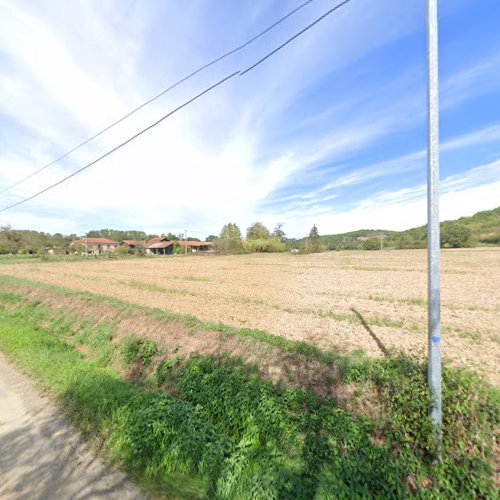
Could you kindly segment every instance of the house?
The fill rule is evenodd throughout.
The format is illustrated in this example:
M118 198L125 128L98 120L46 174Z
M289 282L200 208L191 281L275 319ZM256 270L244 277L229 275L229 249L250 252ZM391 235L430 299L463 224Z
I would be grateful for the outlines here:
M89 237L85 237L75 241L70 246L75 246L82 247L82 251L87 254L96 255L100 255L104 253L109 251L114 252L118 249L119 243L115 241L104 238Z
M174 242L169 240L165 237L158 237L150 240L146 242L145 246L146 250L146 253L153 254L158 254L163 255L172 254L173 250L173 246Z
M146 241L136 240L123 240L121 244L122 247L127 248L129 253L134 253L139 249L145 249L146 245Z
M196 252L200 251L205 252L211 250L214 244L213 242L206 242L192 241L186 240L188 241L181 241L183 240L177 242L182 247L188 247L188 251Z

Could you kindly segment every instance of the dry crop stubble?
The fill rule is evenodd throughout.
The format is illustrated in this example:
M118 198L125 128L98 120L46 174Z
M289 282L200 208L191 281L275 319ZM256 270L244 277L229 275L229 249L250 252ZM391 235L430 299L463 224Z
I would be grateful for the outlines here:
M130 302L194 315L205 321L220 321L229 325L262 329L290 339L305 340L323 348L349 351L361 348L369 355L382 355L384 348L425 351L426 337L426 251L336 252L303 256L284 254L227 256L221 257L178 257L120 260L91 260L87 262L29 263L6 264L1 267L0 272L44 282L117 297ZM500 382L496 363L500 355L498 329L500 307L500 248L448 250L442 252L443 270L442 280L444 345L444 354L460 363L470 364L496 383Z

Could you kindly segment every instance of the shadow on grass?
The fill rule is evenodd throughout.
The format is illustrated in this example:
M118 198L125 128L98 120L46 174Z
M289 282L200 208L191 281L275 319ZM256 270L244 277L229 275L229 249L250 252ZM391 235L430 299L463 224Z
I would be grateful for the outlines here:
M359 311L358 312L355 308L351 308L351 310L356 316L360 321L365 329L376 343L381 352L387 357L391 357L391 353L369 325Z
M336 406L333 400L322 402L314 395L298 390L280 388L258 378L256 371L237 360L200 357L192 359L172 376L176 397L161 391L146 391L103 372L89 373L67 387L61 398L66 409L88 437L101 442L105 452L115 460L125 464L129 470L141 470L144 475L162 486L167 493L189 498L210 497L239 498L312 498L317 494L332 494L336 496L379 494L384 492L403 493L404 489L400 482L400 465L391 456L390 447L372 444L373 425L365 418L360 418Z

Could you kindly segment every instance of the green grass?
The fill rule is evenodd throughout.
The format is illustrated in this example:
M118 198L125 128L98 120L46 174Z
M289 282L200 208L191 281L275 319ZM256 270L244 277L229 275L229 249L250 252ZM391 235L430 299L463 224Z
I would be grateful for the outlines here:
M298 308L283 306L278 304L270 303L262 299L254 299L249 297L239 296L230 297L232 302L248 305L252 305L268 307L273 309L291 314L305 314L323 318L327 318L335 320L357 324L364 324L365 320L370 326L383 326L400 328L404 326L404 321L383 316L368 316L362 319L359 314L346 312L336 312L331 310L327 310L310 308Z
M121 255L116 253L111 256L101 255L97 256L91 255L86 256L82 255L39 255L41 254L29 255L22 254L16 255L0 255L0 264L19 264L34 263L38 264L43 263L55 263L78 262L98 262L102 263L103 260L111 260L109 259L117 260L145 258L153 258L149 256Z
M322 350L312 345L302 341L289 340L283 337L275 335L263 330L248 328L239 328L227 325L221 322L202 321L191 315L175 313L164 309L156 308L129 303L114 297L101 295L90 292L80 291L56 285L46 284L32 280L5 275L0 275L0 285L26 286L38 289L45 289L58 295L72 297L77 296L90 302L95 301L102 302L111 307L119 314L129 315L133 312L149 315L160 321L168 322L177 321L183 323L190 331L201 330L211 331L230 336L236 336L264 343L270 346L277 347L286 352L308 355L326 364L350 362L350 360L334 352Z
M130 366L133 362L138 361L142 362L142 364L147 365L151 362L151 360L158 350L156 342L146 339L139 338L132 336L124 338L121 345L121 353L124 361L127 366Z
M188 275L186 276L182 276L179 278L185 281L202 282L209 282L211 281L210 278L201 276Z
M357 383L362 387L372 387L381 409L381 417L376 419L347 410L333 398L322 400L313 393L272 384L260 378L257 369L232 358L194 357L186 361L178 357L174 349L156 362L160 352L146 341L132 337L120 344L113 343L113 328L62 318L39 303L26 304L22 296L8 292L0 296L0 348L44 386L51 390L67 413L88 439L99 442L109 458L142 479L173 496L189 498L393 498L418 497L493 498L497 492L491 481L492 468L489 459L500 413L499 392L465 370L445 368L443 373L444 409L442 463L434 463L435 448L427 412L426 365L406 356L369 360L359 358L343 365L339 385ZM117 359L151 366L153 384L147 381L127 382L110 368ZM89 347L91 355L85 357L74 348L75 340ZM304 354L318 355L317 350L303 343ZM105 345L111 352L107 359L97 359ZM359 389L356 397L364 397Z
M174 288L167 288L161 287L151 284L135 281L131 281L129 282L120 282L123 284L135 289L143 290L160 293L177 295L186 296L195 296L196 294L190 291L182 289Z
M370 295L367 299L379 302L385 302L401 304L410 305L427 306L427 300L416 297L409 297L398 299L392 297L388 297L375 295Z

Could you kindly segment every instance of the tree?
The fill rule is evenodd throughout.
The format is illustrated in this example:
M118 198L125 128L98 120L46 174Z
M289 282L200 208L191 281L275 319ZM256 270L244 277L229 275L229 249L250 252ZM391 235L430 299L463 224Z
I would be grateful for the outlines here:
M321 250L321 243L319 233L317 228L315 224L314 224L310 231L308 238L307 247L307 251L314 253L322 251Z
M270 231L260 222L256 222L251 225L247 230L246 239L248 240L263 239L267 239L271 238Z
M224 252L228 252L237 253L242 251L241 231L239 227L234 223L229 223L224 225L220 233L220 235L215 248L219 251Z
M213 242L217 240L217 236L213 235L210 235L206 237L205 241L208 242Z
M375 238L370 238L364 241L363 244L363 249L366 250L379 250L380 248L380 241L378 238L374 237Z
M222 240L241 240L241 231L239 227L234 223L229 223L225 225L224 225L221 231L219 238Z
M277 223L277 225L275 229L273 231L272 236L278 239L282 242L285 242L286 240L285 233L282 229L282 228L284 224L282 223Z
M471 230L466 226L459 223L453 223L453 224L442 225L441 236L441 246L449 247L454 248L460 248L467 247L471 246Z

